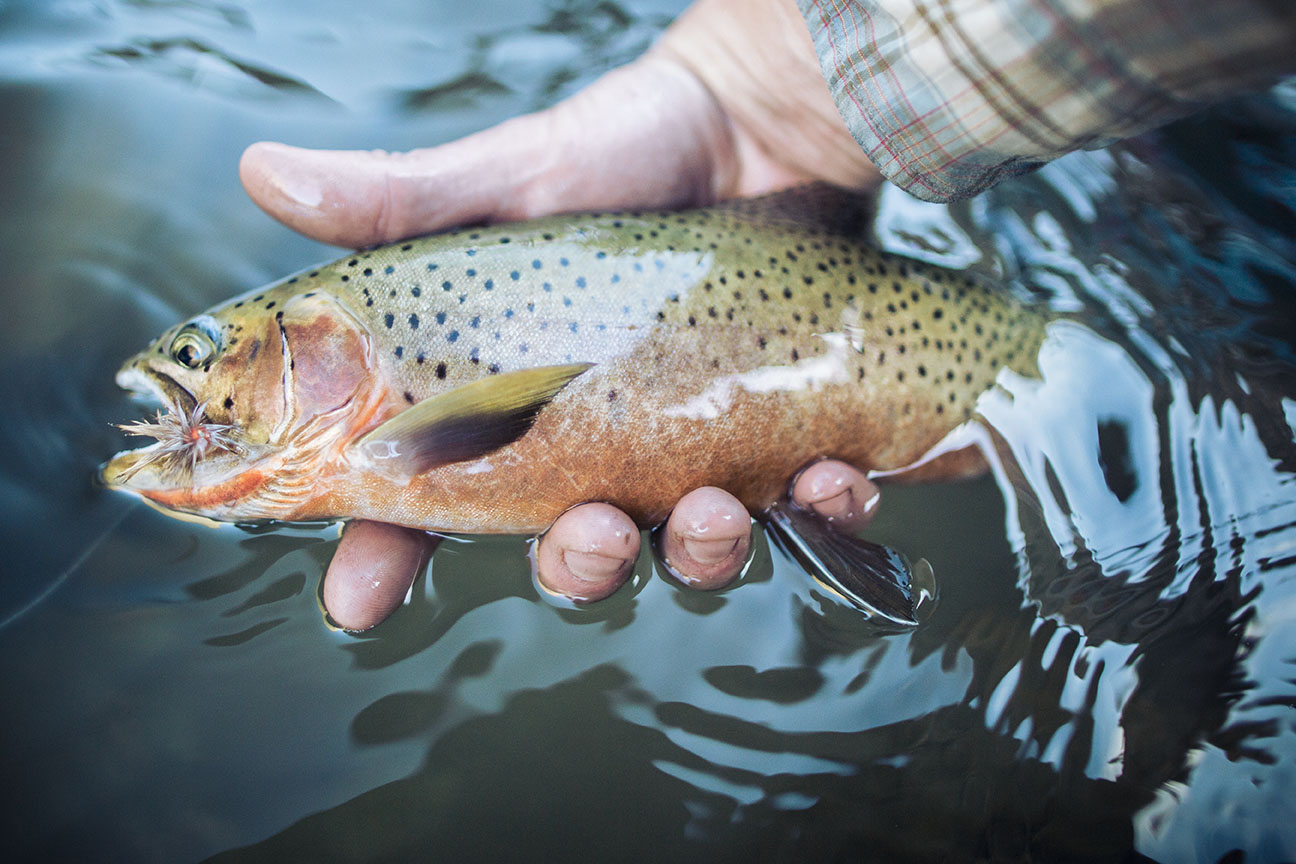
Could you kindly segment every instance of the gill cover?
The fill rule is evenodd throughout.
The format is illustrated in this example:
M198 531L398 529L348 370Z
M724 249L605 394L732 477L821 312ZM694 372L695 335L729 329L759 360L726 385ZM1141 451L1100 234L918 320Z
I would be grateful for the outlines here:
M286 396L290 399L297 426L342 407L350 401L367 375L369 344L354 318L329 294L310 292L290 298L276 317L284 348Z

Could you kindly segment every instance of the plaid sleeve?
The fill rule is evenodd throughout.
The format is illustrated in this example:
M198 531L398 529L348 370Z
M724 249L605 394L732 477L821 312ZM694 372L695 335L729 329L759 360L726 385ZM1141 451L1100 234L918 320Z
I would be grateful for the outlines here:
M945 202L966 197L1073 150L1099 147L1180 117L1233 93L1260 88L1296 71L1296 2L1292 0L798 0L836 104L856 139L885 176L920 199Z

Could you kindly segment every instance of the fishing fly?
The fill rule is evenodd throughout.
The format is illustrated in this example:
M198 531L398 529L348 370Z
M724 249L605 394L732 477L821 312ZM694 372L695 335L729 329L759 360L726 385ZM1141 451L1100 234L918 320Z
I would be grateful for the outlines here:
M238 425L210 422L205 413L206 402L198 404L190 411L185 411L177 402L171 402L165 412L158 410L153 421L137 421L117 426L129 435L153 437L158 443L145 449L138 461L123 473L122 479L127 480L143 468L156 463L166 473L184 472L191 477L198 463L214 451L225 451L246 456L246 448L238 441Z

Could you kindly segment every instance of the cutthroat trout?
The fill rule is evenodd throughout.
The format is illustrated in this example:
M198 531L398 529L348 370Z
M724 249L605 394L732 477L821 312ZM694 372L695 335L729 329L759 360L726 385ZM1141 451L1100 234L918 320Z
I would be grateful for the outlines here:
M613 502L645 527L664 519L679 496L704 484L728 489L758 515L783 496L792 473L813 460L834 456L867 470L889 470L912 464L973 412L976 399L1005 367L1032 375L1045 322L1002 291L961 274L877 251L862 241L869 206L854 194L819 186L695 211L572 215L451 232L358 252L243 295L171 328L117 373L120 386L159 397L170 407L154 421L123 428L159 439L155 445L117 454L102 470L108 485L137 493L166 508L226 521L362 518L426 529L475 533L537 533L573 504L594 500Z

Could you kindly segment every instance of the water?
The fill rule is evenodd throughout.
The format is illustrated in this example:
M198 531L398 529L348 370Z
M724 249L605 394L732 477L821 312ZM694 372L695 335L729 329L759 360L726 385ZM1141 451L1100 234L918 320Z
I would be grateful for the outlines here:
M0 5L4 314L0 324L0 534L8 551L0 593L0 678L7 692L0 747L11 796L0 820L10 860L384 859L500 860L1105 860L1278 861L1296 858L1289 802L1296 799L1296 373L1293 368L1296 92L1245 101L1109 151L1074 156L967 204L941 208L885 192L876 230L886 248L990 273L1062 314L1041 357L1044 381L1012 380L983 403L996 472L970 484L889 489L872 537L932 562L941 596L913 634L873 633L762 541L741 585L717 596L678 590L644 559L631 586L592 610L556 609L537 594L519 537L446 542L393 619L360 638L327 629L317 591L337 530L314 526L267 532L210 529L168 519L93 486L93 468L123 442L111 425L138 413L111 383L116 364L181 315L335 253L276 226L241 195L234 168L245 144L265 137L316 146L407 148L444 141L558 98L638 52L681 2L336 3L28 0Z

